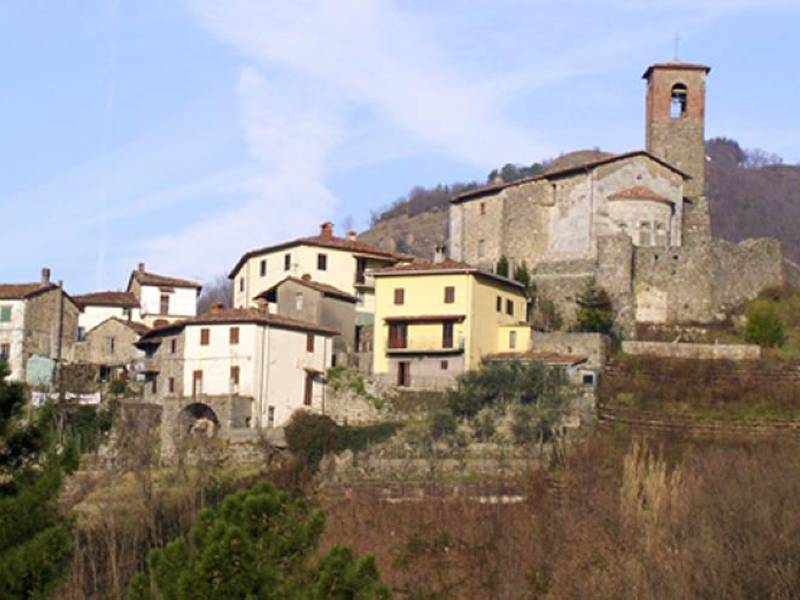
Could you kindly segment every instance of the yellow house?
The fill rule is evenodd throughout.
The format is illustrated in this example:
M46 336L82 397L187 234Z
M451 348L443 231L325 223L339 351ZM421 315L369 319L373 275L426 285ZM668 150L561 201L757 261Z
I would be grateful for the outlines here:
M522 284L467 264L446 259L440 259L433 262L407 264L375 271L375 316L373 373L399 386L427 389L438 389L448 386L459 373L478 367L483 357L492 353L529 350L531 328L526 323L527 302Z

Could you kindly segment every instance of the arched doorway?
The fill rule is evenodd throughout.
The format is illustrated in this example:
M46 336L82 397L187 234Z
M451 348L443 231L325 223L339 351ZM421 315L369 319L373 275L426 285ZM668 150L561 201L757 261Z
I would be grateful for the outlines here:
M220 426L219 420L212 408L205 404L201 403L192 403L182 409L178 416L178 427L179 431L182 436L192 436L210 438L215 436L219 430Z

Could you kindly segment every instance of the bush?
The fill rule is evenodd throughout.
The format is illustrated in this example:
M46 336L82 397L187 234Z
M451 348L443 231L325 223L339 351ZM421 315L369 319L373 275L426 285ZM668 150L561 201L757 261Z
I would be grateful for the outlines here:
M480 441L484 442L490 440L495 434L496 430L493 416L490 412L486 412L477 418L473 427L476 438Z
M108 388L109 393L113 395L122 395L127 394L128 388L127 381L123 379L114 379L109 383Z
M748 313L748 320L745 332L745 338L748 342L762 346L771 347L781 347L786 341L786 337L782 321L772 306L755 306Z
M342 445L340 427L328 416L314 414L303 411L296 411L285 429L286 440L290 451L301 460L302 464L312 473L316 471L323 456L329 452L339 451Z
M590 281L583 293L577 299L578 309L576 313L578 331L610 334L613 324L613 311L611 301L605 290L597 287L594 281Z
M431 436L435 439L440 439L446 436L453 435L457 428L457 423L455 415L450 410L445 409L441 410L438 410L432 413L430 423L430 430Z
M539 432L538 421L531 406L519 406L514 409L511 431L515 441L519 444L527 444L537 440Z

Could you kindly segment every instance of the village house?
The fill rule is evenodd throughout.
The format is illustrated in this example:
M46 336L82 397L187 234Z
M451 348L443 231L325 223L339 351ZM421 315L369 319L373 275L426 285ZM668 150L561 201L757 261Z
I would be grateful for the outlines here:
M288 276L299 278L308 275L315 281L354 295L357 299L356 310L356 326L358 330L354 335L369 345L374 309L374 282L370 273L374 270L413 260L413 257L387 251L358 241L355 232L350 231L345 238L334 236L332 223L327 222L321 225L320 234L249 251L242 256L229 274L234 286L234 306L239 308L259 306L258 296L272 288Z
M144 334L136 345L145 351L143 367L146 374L145 400L163 405L164 443L169 443L176 433L188 433L198 420L212 423L220 435L228 435L233 429L264 428L283 425L297 409L323 410L325 399L324 373L331 365L333 350L332 338L339 333L328 327L273 314L254 308L225 308L216 303L208 312L196 318L155 328Z
M346 364L356 349L355 309L357 301L356 296L327 284L312 280L307 274L301 278L287 277L271 288L256 296L256 300L263 300L265 305L272 304L276 307L277 314L300 320L319 324L336 330L341 333L333 339L333 364Z
M81 339L73 345L71 360L77 363L90 364L98 367L100 380L107 380L113 378L130 378L135 376L138 361L144 357L144 352L135 346L141 336L150 329L142 323L128 319L113 316L105 319L87 331L82 332Z
M456 376L464 371L478 368L483 357L494 353L530 349L530 326L526 323L527 301L523 286L517 282L465 263L447 259L439 252L434 261L409 264L375 271L376 300L373 374L403 388L440 389L451 384Z
M141 322L140 304L138 299L132 292L108 291L104 291L72 296L74 300L80 309L78 339L83 340L86 333L108 319L115 318L124 321Z
M51 385L53 373L57 364L69 356L77 337L79 308L61 286L50 281L50 269L43 268L39 282L16 284L0 284L0 359L10 368L10 378L17 381L25 381L34 385Z
M163 325L180 320L194 318L197 314L197 302L202 286L195 282L168 276L160 275L146 271L144 263L139 263L138 267L130 275L127 290L138 301L140 320L150 327Z

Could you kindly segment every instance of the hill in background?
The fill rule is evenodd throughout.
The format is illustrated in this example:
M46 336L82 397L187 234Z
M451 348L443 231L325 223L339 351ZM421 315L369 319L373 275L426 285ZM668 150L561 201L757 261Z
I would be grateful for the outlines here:
M736 141L725 138L716 138L706 142L707 164L706 168L707 186L714 235L735 242L754 237L772 237L783 241L787 258L800 263L800 165L784 165L779 156L759 150L743 150ZM595 160L608 154L595 149L573 152L528 166L508 164L489 173L486 182L461 182L429 188L416 187L385 210L372 215L370 228L359 236L362 241L390 250L404 252L427 258L431 257L436 244L447 241L449 196L493 180L499 176L507 182L544 172Z

